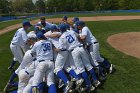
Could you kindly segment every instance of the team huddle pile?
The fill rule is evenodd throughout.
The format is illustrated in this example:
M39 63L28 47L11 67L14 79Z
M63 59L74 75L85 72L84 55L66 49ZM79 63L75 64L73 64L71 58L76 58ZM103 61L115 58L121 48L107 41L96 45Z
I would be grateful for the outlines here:
M4 89L4 93L8 93L7 92L11 86L18 86L17 93L72 93L91 92L95 90L106 78L107 73L112 73L114 69L113 65L111 64L99 54L99 43L93 35L90 30L83 21L80 21L78 17L74 17L71 24L67 22L67 16L64 16L61 23L59 25L53 24L46 22L45 17L41 17L39 22L34 26L34 31L30 31L27 35L27 31L32 26L28 20L24 20L22 24L24 26L17 30L10 44L10 48L14 57L12 62L8 69L12 69L17 60L20 64L19 67L14 72L11 76L5 88ZM18 83L14 83L14 79L18 76Z

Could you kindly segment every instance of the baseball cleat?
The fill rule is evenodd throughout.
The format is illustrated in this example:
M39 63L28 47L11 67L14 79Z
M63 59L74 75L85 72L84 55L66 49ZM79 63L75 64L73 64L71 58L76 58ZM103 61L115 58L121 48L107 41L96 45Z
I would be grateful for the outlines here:
M3 93L7 93L8 89L10 89L12 86L12 84L8 82L5 87L3 91Z
M115 69L114 70L114 65L112 63L109 69L109 74L112 74L113 73Z
M97 87L101 84L100 81L96 80L93 84L96 86L94 87Z
M73 83L72 82L68 82L65 88L63 93L71 93L73 91L71 90Z
M62 88L64 85L63 81L60 79L58 84L58 88Z
M94 86L90 86L90 88L89 92L91 92L95 90L95 87Z
M32 89L32 93L40 93L38 88L37 87L33 87Z
M76 81L76 90L78 90L84 81L83 79L80 79Z

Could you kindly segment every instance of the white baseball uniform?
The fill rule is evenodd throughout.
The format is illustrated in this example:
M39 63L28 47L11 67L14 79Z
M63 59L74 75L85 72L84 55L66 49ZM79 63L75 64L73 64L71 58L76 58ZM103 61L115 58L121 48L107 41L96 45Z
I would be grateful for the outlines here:
M60 46L59 41L59 37L55 37L51 38L52 37L47 37L52 43L53 44L55 48L59 48ZM55 34L61 35L61 32L55 32L49 31L44 34L46 37L46 35ZM53 50L54 54L54 60L56 60L57 53L54 51Z
M18 93L30 93L28 92L24 92L26 91L30 91L31 87L32 86L28 86L31 85L31 82L29 82L32 77L34 74L36 67L38 64L38 63L39 62L35 61L30 62L33 63L31 65L26 67L23 69L19 71L18 76L19 80L18 87ZM28 85L27 86L27 84L28 84Z
M21 63L23 58L23 52L26 52L28 50L27 47L26 42L28 38L25 30L23 29L25 28L21 28L17 30L12 40L10 46L10 50L11 48L12 53L16 59L17 59L19 63Z
M23 59L20 65L16 71L14 72L17 74L18 74L20 70L25 68L26 67L30 65L35 58L36 57L31 54L31 50L27 50L29 51L25 52ZM36 35L34 31L29 32L27 35L29 40L31 38L36 38ZM32 44L32 46L33 46L33 45Z
M91 61L94 66L98 66L98 63L96 62L103 62L104 60L105 59L101 57L99 51L99 44L96 39L92 34L88 27L86 26L85 25L82 29L81 33L79 34L82 36L86 36L85 43L89 45L90 45L90 49L88 50L90 50L90 54L92 58L93 61Z
M36 53L36 57L38 62L39 62L35 71L34 76L33 82L32 86L38 86L42 81L44 75L46 74L47 80L47 85L50 86L52 84L54 84L54 62L52 61L53 59L53 54L52 43L48 40L41 40L37 42L36 42L31 50L33 52L31 53Z
M81 73L85 71L85 66L88 71L92 69L93 68L90 63L90 61L87 56L88 56L80 42L79 42L77 37L78 37L76 33L73 31L67 31L63 33L59 40L59 41L61 45L62 50L63 49L67 49L68 51L72 51L71 52L74 62L75 65L77 70L76 72L78 72L77 74Z
M42 22L39 22L35 25L39 25L43 27L41 28L47 28L48 27L49 29L52 24L48 22L45 22L45 27L40 23Z

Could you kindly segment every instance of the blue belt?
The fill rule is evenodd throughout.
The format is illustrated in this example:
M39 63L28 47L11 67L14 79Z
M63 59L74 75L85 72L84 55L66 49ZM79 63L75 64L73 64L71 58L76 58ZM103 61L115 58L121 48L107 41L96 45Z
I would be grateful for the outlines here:
M39 60L39 62L46 61L44 60ZM52 61L54 60L49 60Z
M17 45L13 43L12 43L12 45Z
M77 47L83 47L83 45L79 46ZM74 49L69 50L72 52Z
M99 42L97 42L92 43L95 44Z
M29 72L27 71L24 72L27 73L29 76Z

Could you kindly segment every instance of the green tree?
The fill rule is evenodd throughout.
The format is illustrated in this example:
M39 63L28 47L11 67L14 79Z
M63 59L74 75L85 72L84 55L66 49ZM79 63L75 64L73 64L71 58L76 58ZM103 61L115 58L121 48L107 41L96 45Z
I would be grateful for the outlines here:
M11 2L10 2L6 0L0 0L0 12L3 13L9 13L11 10Z
M38 12L39 13L45 13L46 11L45 12L46 8L45 1L43 0L38 0L35 4L36 9Z

